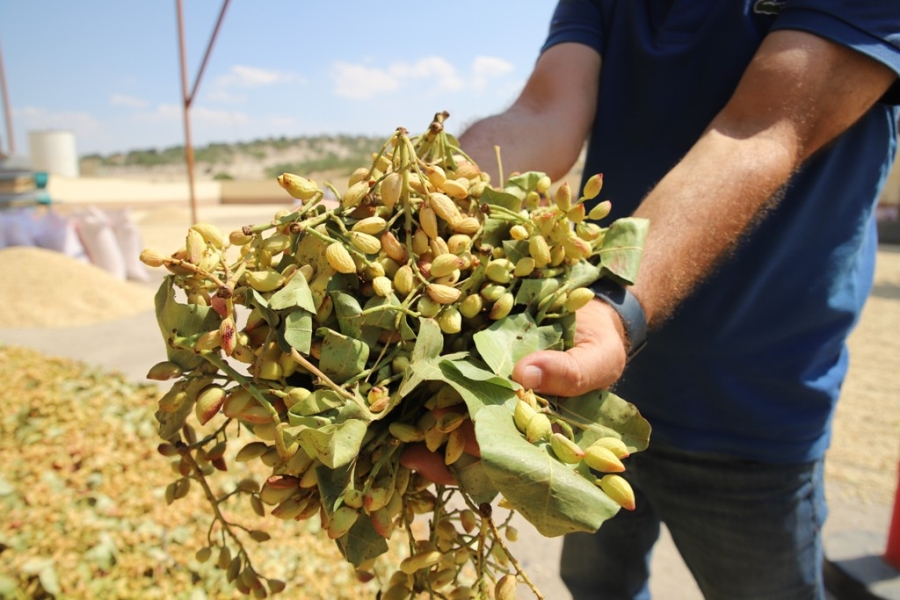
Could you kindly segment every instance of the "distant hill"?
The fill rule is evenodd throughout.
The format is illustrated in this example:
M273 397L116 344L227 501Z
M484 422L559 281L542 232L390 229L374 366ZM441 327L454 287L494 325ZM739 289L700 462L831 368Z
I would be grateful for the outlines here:
M198 179L268 179L284 172L303 174L328 172L337 175L350 174L355 168L371 163L372 154L380 149L386 139L366 136L332 135L290 138L285 137L261 139L249 142L225 143L214 143L194 148L195 172ZM93 154L80 157L80 167L82 176L167 179L183 177L186 170L184 145L179 145L163 149L139 149L107 155Z

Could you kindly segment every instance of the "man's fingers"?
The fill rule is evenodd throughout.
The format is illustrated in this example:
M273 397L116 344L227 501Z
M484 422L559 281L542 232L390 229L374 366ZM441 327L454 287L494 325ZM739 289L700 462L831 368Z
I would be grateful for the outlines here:
M516 365L512 375L513 379L527 389L532 389L541 393L566 397L578 396L593 390L605 388L616 380L603 368L602 357L598 355L597 346L586 345L574 347L564 352L556 351L539 351L522 358Z
M425 478L435 483L447 485L457 484L455 478L445 463L444 452L431 452L423 442L407 444L401 455L400 461L402 465L421 474ZM459 426L464 438L464 452L480 458L480 450L474 432L474 424L468 419ZM435 409L434 414L437 416L446 412L455 412L451 409Z
M411 443L406 445L400 457L400 463L404 466L419 473L427 479L438 484L453 485L457 482L444 462L444 455L431 452L424 443Z
M464 452L472 455L476 457L480 457L480 450L475 435L474 428L474 424L471 419L466 419L459 427L462 431L464 439ZM465 411L465 406L460 404L451 407L441 408L435 408L432 413L436 419L442 415L448 413L461 413Z
M593 301L576 312L575 346L566 351L541 351L530 354L519 360L513 369L512 378L524 387L541 393L566 397L578 396L594 390L609 388L621 375L625 367L626 357L621 320L610 306L600 301Z
M464 448L465 453L481 458L480 450L474 431L474 424L471 419L467 419L460 427L463 431L464 441L465 439Z

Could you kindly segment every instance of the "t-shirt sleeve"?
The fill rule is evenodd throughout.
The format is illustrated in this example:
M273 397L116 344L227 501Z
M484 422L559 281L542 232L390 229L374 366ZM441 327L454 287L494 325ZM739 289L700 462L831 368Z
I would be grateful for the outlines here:
M573 42L584 44L594 49L602 55L603 40L602 15L599 2L588 0L559 0L551 20L547 38L541 50L541 54L551 47L560 43Z
M900 3L896 0L787 0L772 29L790 29L806 31L858 51L884 64L900 77ZM900 79L893 84L882 101L894 104L900 103Z

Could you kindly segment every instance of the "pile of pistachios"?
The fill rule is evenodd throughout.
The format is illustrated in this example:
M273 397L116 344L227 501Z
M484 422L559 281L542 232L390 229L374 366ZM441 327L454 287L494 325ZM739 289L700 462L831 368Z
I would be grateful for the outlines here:
M148 378L173 382L158 404L160 453L173 459L178 476L165 493L170 504L199 487L209 500L213 514L207 543L197 558L215 561L239 591L263 598L285 585L254 570L247 541L265 542L269 535L228 521L225 503L246 499L258 514L289 521L317 519L364 582L379 577L383 600L403 598L513 598L520 582L542 598L505 543L516 536L509 517L517 511L546 536L595 530L622 507L634 508L634 494L622 476L629 454L646 448L651 429L633 406L605 390L570 399L542 397L510 380L514 362L531 351L573 347L576 311L594 298L587 286L603 276L630 283L636 275L647 223L626 217L603 227L611 203L598 201L603 176L589 177L580 197L540 172L516 173L503 180L496 186L444 128L447 113L438 113L424 134L411 136L401 127L350 177L344 192L288 172L277 179L296 204L267 221L226 234L207 222L190 227L183 247L170 255L147 249L140 255L145 264L169 270L156 298L157 317L168 359L150 368ZM401 464L401 456L414 443L440 455L455 477L456 485L437 485ZM243 480L228 494L217 494L210 480L217 471L227 471L229 461L261 461L271 474L265 481ZM377 566L397 536L405 536L406 557L397 565ZM479 451L465 452L474 434Z

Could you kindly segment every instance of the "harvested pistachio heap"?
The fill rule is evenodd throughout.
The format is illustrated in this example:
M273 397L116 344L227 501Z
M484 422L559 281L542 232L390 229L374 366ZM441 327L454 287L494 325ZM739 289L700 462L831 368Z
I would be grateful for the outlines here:
M159 401L160 453L174 458L181 477L166 490L169 503L185 496L196 480L212 505L213 521L201 559L216 560L239 591L262 598L284 586L255 572L244 542L267 540L268 534L229 522L222 509L226 501L245 497L259 514L286 520L317 519L364 581L375 576L375 562L394 535L406 536L409 554L383 581L381 598L512 598L520 581L541 597L503 541L516 537L508 518L517 510L545 536L595 530L622 507L633 508L633 492L619 473L626 468L621 459L646 447L650 427L631 405L605 390L562 401L535 395L509 379L515 360L537 349L566 349L573 345L575 312L594 297L586 286L603 276L630 283L636 274L647 223L627 217L602 228L597 222L609 213L609 201L585 208L601 192L602 176L593 176L578 199L564 183L552 195L550 178L539 172L516 174L496 188L444 129L445 113L439 113L424 134L412 138L400 127L366 165L353 173L343 194L326 184L339 205L326 208L326 191L302 176L284 173L277 182L300 203L297 211L280 211L271 222L245 227L226 236L209 223L190 227L184 247L170 256L146 249L142 261L170 271L156 297L157 316L169 359L150 368L149 377L174 383ZM246 479L228 497L216 497L206 479L217 470L227 470L226 448L242 443L235 461L262 461L272 474L264 483ZM402 465L399 458L409 444L422 444L445 459L459 485L435 485ZM481 458L464 452L467 432L475 432ZM427 536L413 527L418 515L427 516ZM509 508L509 517L497 519L495 507Z

